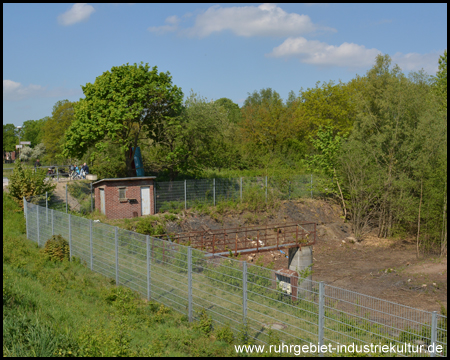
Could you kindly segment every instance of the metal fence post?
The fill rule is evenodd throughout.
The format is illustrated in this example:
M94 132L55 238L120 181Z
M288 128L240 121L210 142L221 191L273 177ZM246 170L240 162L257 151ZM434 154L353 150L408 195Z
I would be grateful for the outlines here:
M37 217L37 239L38 247L40 246L40 242L39 225L39 205L36 205L36 210L37 214L36 219Z
M267 203L267 175L265 178L265 197Z
M28 220L28 207L27 202L25 196L23 197L24 207L24 214L26 222L26 234L27 240L29 237Z
M65 189L66 205L66 213L68 213L68 184L66 183Z
M150 301L151 295L151 251L150 246L149 235L146 235L146 239L147 259L147 300Z
M118 251L118 228L116 225L115 230L115 257L116 275L116 286L120 285L119 284L119 270Z
M48 194L46 191L46 222L48 225Z
M217 205L216 204L215 199L215 195L216 191L214 190L216 190L215 183L215 177L213 180L213 206Z
M433 348L432 352L430 354L431 357L435 357L436 356L437 328L437 311L433 311L432 314L431 333L431 344Z
M240 199L242 203L242 176L240 179Z
M325 292L324 283L322 280L319 284L319 308L318 329L318 345L320 354L323 358L323 352L320 350L324 342L324 298Z
M184 184L184 193L185 207L185 211L187 208L187 184L185 179Z
M92 237L93 228L92 230L93 225L93 221L91 219L90 221L89 233L90 235L90 269L93 270L93 235Z
M67 215L69 216L69 256L70 262L72 259L72 240L71 223L71 214Z
M92 187L92 183L91 181L90 185L91 205L91 214L93 211L93 194Z
M247 318L247 263L245 260L243 263L243 322L244 326L246 326Z
M154 200L154 214L158 213L157 212L157 202L156 204L157 200L156 191L157 184L158 183L154 182L153 190Z
M52 237L54 234L54 216L53 209L51 209L51 223L52 233Z
M313 198L313 176L311 173L311 198Z
M59 174L58 167L56 167L57 175L57 183L59 180Z
M189 323L193 321L193 313L192 292L192 250L190 246L188 248L187 260L188 264L188 315Z

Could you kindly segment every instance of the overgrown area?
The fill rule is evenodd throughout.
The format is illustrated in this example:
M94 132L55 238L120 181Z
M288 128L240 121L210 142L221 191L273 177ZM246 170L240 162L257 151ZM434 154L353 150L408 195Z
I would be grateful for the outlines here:
M152 356L232 356L235 352L230 343L236 340L230 330L225 327L212 329L208 324L208 316L203 316L199 322L190 324L185 317L162 305L141 299L137 294L122 286L116 287L113 280L94 273L78 261L68 262L66 239L55 238L43 249L38 249L36 244L26 240L23 214L10 196L4 194L3 201L3 356Z

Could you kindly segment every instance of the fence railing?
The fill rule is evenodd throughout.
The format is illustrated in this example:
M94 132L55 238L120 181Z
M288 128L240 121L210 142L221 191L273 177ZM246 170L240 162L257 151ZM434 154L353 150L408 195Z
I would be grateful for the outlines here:
M214 326L229 326L237 337L264 344L290 344L294 345L311 344L338 347L344 345L370 346L371 344L379 346L394 345L396 351L406 343L412 345L413 352L402 352L397 355L447 356L447 317L436 312L428 312L306 279L298 279L302 284L301 296L296 301L280 288L273 270L230 258L215 256L194 248L129 231L30 203L25 200L26 237L41 246L53 235L59 234L69 241L71 259L78 258L92 270L114 279L117 285L122 285L138 292L147 299L157 301L187 316L190 322L199 318L203 310L213 319ZM414 352L421 344L424 348L433 345L430 353L422 349L419 353Z

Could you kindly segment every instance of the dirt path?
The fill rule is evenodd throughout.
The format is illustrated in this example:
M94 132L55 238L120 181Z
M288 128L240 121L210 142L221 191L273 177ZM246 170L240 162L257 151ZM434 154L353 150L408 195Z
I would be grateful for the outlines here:
M66 200L66 192L65 188L69 181L61 180L57 184L54 193L57 199L63 201L65 204ZM67 196L68 202L70 209L75 211L79 211L81 206L77 199L71 196L69 192L68 191Z

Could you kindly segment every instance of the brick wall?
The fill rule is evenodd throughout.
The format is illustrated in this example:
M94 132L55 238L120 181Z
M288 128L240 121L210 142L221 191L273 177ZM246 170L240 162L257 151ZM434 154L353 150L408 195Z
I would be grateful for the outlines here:
M95 200L95 207L99 212L101 211L100 192L100 188L103 188L105 193L105 214L107 218L112 219L131 218L141 216L141 186L150 186L150 214L154 214L154 192L153 180L148 179L146 180L132 180L110 181L101 182L95 186L94 192ZM135 199L132 203L119 201L119 187L126 187L126 191L125 195L127 199Z

